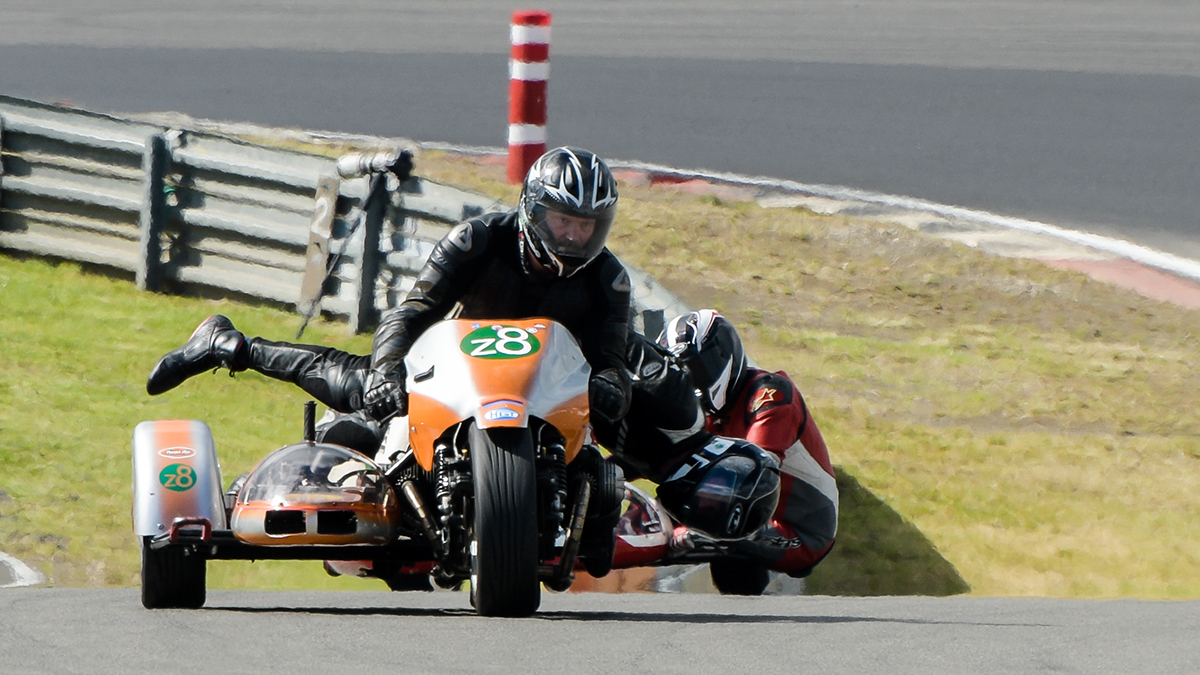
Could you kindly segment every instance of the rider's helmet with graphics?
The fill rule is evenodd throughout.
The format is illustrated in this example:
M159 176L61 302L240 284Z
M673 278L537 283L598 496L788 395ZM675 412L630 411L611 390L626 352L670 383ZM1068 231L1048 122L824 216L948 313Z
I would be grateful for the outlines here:
M741 341L732 324L713 309L705 309L677 316L666 327L657 341L681 360L690 373L700 393L701 404L709 414L719 414L736 401L737 395L746 378L747 358Z
M607 165L590 151L575 148L561 147L549 151L536 160L527 173L518 203L518 219L523 250L534 266L560 277L570 276L593 260L603 249L616 213L618 197L616 182Z
M718 539L737 539L750 536L767 524L778 503L781 485L778 460L772 454L743 439L712 437L705 446L684 461L667 480L659 485L656 495L664 507L679 523Z

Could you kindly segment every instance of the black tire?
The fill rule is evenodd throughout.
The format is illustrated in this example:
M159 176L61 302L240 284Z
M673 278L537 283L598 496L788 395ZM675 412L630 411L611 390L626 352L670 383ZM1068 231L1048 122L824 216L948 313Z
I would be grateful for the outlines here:
M180 608L197 609L204 605L206 598L206 558L189 548L180 546L169 546L156 550L149 547L150 537L144 537L141 546L142 605L148 609Z
M569 466L569 473L576 474L582 472L592 481L593 490L587 514L589 518L598 516L605 517L615 511L619 511L624 497L624 475L619 466L606 460L594 446L584 446Z
M485 430L472 426L470 434L470 447L475 495L473 526L474 552L471 561L472 572L471 599L478 613L485 616L523 617L533 614L540 605L541 587L538 578L538 548L536 478L533 446L529 430L524 428L495 428Z
M591 577L600 578L607 576L613 569L616 544L615 522L610 524L607 520L599 520L595 522L589 521L585 527L584 536L589 539L586 556L582 556L583 566ZM588 527L602 532L589 537L587 531Z
M764 592L770 581L769 571L763 566L741 560L715 560L710 563L710 573L713 584L722 595L750 596L761 596Z
M620 518L620 509L624 495L624 474L618 466L604 459L594 447L586 446L572 465L579 464L576 470L584 472L592 481L593 489L583 533L580 556L588 574L599 579L608 575L612 570L616 544L616 526Z
M383 579L386 584L391 591L402 592L414 591L423 592L434 592L434 587L429 574L397 574Z

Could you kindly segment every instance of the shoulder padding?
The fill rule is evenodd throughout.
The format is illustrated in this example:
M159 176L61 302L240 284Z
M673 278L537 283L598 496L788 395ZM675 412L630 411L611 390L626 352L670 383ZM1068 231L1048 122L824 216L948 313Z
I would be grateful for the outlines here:
M772 408L793 403L794 388L790 381L774 373L763 372L752 379L748 386L748 394L746 400L746 414L752 418Z

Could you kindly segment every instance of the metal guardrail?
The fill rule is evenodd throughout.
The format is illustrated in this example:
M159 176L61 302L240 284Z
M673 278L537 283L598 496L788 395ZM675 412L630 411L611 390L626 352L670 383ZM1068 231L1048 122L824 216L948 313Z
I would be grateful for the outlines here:
M488 197L418 177L387 173L356 176L376 157L366 156L334 158L252 144L217 134L133 121L75 109L0 96L0 248L97 265L132 274L140 289L189 292L220 291L294 306L304 315L317 310L347 319L353 331L365 331L377 322L379 314L402 301L433 246L454 223L505 206ZM647 275L631 267L637 308L681 311L686 308ZM386 148L394 159L399 148Z
M153 127L82 114L68 115L63 111L0 98L0 216L0 247L77 260L137 273L142 231L154 216L149 191L152 169L144 165L152 156L149 139L162 131ZM144 283L145 269L139 272L139 284Z

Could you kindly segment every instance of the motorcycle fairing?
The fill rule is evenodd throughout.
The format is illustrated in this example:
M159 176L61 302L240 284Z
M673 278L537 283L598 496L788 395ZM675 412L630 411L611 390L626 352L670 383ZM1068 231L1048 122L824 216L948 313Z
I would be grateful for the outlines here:
M587 392L590 369L574 337L563 326L545 318L517 320L449 320L433 325L414 343L405 360L409 401L410 440L419 464L429 471L433 467L434 442L449 428L471 418L479 428L502 427L527 427L532 416L553 424L566 437L567 460L572 459L586 439L588 416Z
M400 511L395 493L377 465L361 453L341 446L319 443L301 443L280 448L263 460L247 478L234 503L230 528L237 539L250 544L274 546L300 545L386 544L394 540Z
M138 423L133 436L133 527L137 536L155 536L169 532L176 518L206 518L214 529L226 528L220 469L211 432L205 423L192 420L157 420Z

